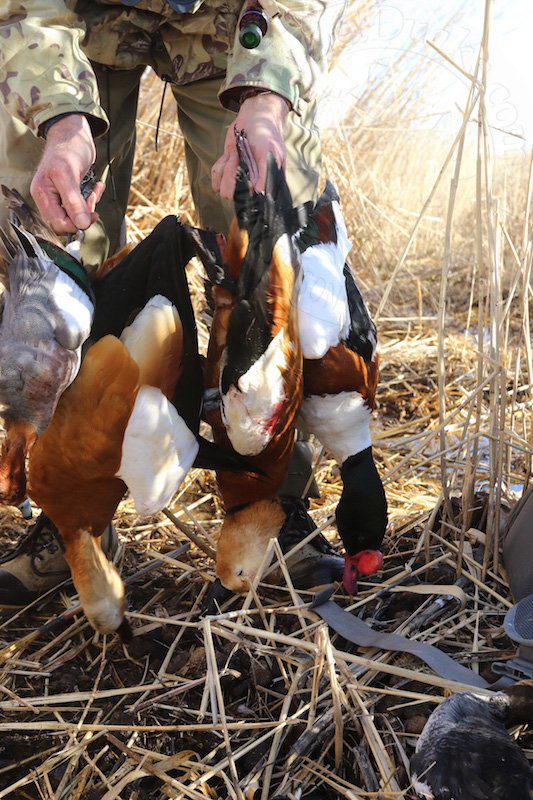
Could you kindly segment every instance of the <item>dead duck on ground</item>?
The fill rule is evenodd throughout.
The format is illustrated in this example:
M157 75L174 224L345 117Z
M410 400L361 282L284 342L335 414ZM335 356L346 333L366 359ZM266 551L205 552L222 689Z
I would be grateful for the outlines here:
M445 700L430 716L418 740L415 754L411 757L410 767L413 786L423 800L530 800L533 796L533 773L524 752L507 730L517 724L533 723L533 680L526 680L492 694L458 693Z

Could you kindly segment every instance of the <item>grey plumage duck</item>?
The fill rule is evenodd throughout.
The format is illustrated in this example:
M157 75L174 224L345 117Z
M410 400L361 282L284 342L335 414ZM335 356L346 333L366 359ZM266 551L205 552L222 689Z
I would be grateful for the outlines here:
M10 231L0 230L0 281L3 287L0 326L0 417L6 432L0 453L0 503L18 504L24 500L26 489L25 458L34 442L49 424L60 396L73 380L79 370L82 344L89 336L94 308L89 279L81 263L73 257L17 192L2 186L2 192L10 210Z
M533 681L527 680L490 695L467 693L455 694L442 703L431 715L419 738L415 753L410 764L413 785L419 796L429 800L530 800L533 796L533 775L525 754L506 729L514 725L533 722Z

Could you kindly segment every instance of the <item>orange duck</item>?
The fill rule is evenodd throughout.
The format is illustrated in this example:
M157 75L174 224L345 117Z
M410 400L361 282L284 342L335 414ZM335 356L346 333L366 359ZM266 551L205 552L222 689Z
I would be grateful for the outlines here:
M268 166L265 195L251 191L249 177L250 166L245 137L240 133L237 142L241 160L234 199L235 211L226 242L220 236L192 230L198 250L212 283L211 298L214 313L204 374L205 392L204 413L212 428L215 442L226 450L244 456L259 473L244 472L236 475L223 470L217 472L217 482L226 513L218 541L216 571L224 587L237 592L246 591L264 556L269 540L278 536L286 517L276 494L286 475L293 448L295 423L302 399L302 360L298 337L295 300L299 280L300 258L291 238L300 225L282 172L271 157Z
M194 318L185 271L193 249L175 217L169 217L95 286L97 306L91 337L92 343L76 380L61 398L52 421L33 448L29 463L30 495L57 526L65 545L65 554L83 608L91 624L101 633L122 629L125 605L123 584L114 566L107 561L101 547L101 535L128 488L140 513L153 514L169 502L193 463L209 466L216 446L202 443L198 431L203 389Z

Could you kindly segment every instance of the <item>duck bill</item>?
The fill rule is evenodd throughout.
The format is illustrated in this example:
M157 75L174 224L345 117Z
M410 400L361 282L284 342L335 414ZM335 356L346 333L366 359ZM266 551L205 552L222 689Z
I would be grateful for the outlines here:
M0 451L0 504L18 505L23 502L26 496L26 458L37 436L34 426L29 423L9 420L6 424L6 435Z
M342 582L346 591L349 595L354 596L357 594L357 584L358 572L357 567L350 556L346 555L345 557Z

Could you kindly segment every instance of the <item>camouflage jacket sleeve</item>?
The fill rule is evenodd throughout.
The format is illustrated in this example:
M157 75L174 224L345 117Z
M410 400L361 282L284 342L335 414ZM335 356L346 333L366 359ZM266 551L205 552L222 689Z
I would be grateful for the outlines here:
M285 97L297 112L301 100L308 102L314 99L320 88L322 78L327 69L327 58L334 40L335 29L341 18L346 5L346 0L261 0L261 5L269 19L268 31L257 48L249 51L240 45L238 25L232 52L229 57L226 79L220 93L220 99L223 105L237 111L240 91L245 87L255 86L269 89Z
M37 135L40 125L56 115L67 112L79 112L87 115L94 135L98 135L107 129L107 119L100 106L97 86L93 71L79 44L85 32L83 23L77 15L68 10L63 0L27 0L27 2L9 2L0 4L0 82L1 99L10 114L21 120Z

